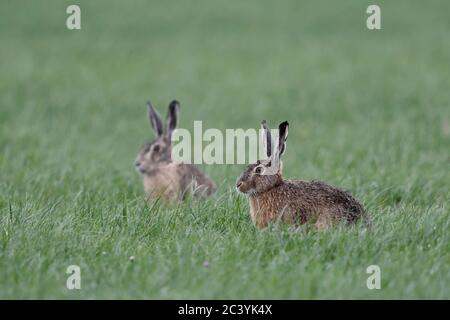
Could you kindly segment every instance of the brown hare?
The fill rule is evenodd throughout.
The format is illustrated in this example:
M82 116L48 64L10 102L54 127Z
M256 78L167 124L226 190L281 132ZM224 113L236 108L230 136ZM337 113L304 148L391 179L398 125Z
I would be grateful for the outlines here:
M280 158L286 150L286 142L288 135L288 121L279 124L279 135L277 148L272 148L272 137L265 121L262 122L263 142L268 159L260 160L248 166L238 179L236 183L237 190L248 195L250 207L250 215L257 227L263 228L277 221L295 224L313 223L319 229L326 228L340 222L354 223L364 212L363 206L347 192L318 181L285 180L282 176L282 164Z
M148 113L151 125L156 134L154 141L150 143L146 143L138 155L135 162L136 169L143 175L145 191L149 199L156 199L160 198L167 202L175 202L183 200L189 194L196 198L209 196L216 191L216 185L211 179L192 164L175 163L172 159L171 154L171 136L176 127L179 108L179 102L175 100L169 104L168 110L166 130L163 129L163 124L159 115L150 102L147 103L148 107Z

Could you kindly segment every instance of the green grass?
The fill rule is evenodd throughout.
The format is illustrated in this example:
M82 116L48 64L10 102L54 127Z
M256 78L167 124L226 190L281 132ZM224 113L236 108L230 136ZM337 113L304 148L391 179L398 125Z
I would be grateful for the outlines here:
M0 298L287 298L291 299L344 298L382 299L389 298L450 298L450 152L449 1L378 1L382 10L382 31L369 31L365 28L366 10L371 1L281 1L218 2L205 0L186 3L99 1L76 1L82 9L82 31L67 31L65 9L72 1L1 1L0 12ZM263 117L273 126L286 118L290 121L289 144L284 160L284 173L288 178L319 179L350 190L369 210L373 226L340 227L320 233L276 227L261 232L250 221L246 199L234 192L233 185L243 166L203 166L220 187L216 196L205 202L168 207L146 203L141 179L132 166L140 146L152 137L146 117L145 101L150 98L161 111L174 97L181 101L181 127L192 128L193 120L202 120L205 128L256 128ZM82 290L66 290L66 266L73 264L81 266ZM368 290L366 268L373 263L382 267L382 290Z

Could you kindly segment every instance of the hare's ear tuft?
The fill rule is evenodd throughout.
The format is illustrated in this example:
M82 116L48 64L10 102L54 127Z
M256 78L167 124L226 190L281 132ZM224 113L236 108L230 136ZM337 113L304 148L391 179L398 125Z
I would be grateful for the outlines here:
M263 145L265 149L267 157L270 158L272 154L272 139L270 130L267 125L266 120L263 120L261 123L262 133L262 137Z
M149 121L150 119L150 123L157 136L161 136L163 133L163 126L160 115L158 113L154 108L150 101L147 102Z
M286 140L287 142L289 124L286 120L279 125L279 134L278 153L278 157L282 157L280 156L283 155L286 150Z
M177 100L173 100L169 105L168 109L167 120L167 134L170 141L171 136L177 125L178 118L178 114L180 106L179 102Z

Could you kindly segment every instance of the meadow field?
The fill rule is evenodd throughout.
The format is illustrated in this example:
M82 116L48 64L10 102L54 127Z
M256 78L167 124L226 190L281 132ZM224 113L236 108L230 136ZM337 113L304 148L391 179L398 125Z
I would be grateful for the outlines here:
M450 299L450 25L448 1L376 1L381 8L382 30L366 29L368 1L179 1L0 1L0 298L75 299L219 299ZM276 226L260 231L251 222L247 200L233 188L244 165L204 165L200 167L218 183L219 191L205 202L188 202L175 206L146 202L141 176L134 169L134 160L142 145L154 137L148 123L145 103L149 98L164 116L169 102L174 99L181 101L180 127L191 129L195 120L202 120L204 128L258 128L261 120L266 118L273 127L284 119L290 122L288 147L284 159L284 177L311 180L322 180L351 191L365 206L371 218L371 226L338 227L319 232ZM66 6L77 3L81 9L82 30L66 29ZM81 290L67 290L67 266L78 265L81 269ZM368 290L366 268L377 264L381 270L381 290Z

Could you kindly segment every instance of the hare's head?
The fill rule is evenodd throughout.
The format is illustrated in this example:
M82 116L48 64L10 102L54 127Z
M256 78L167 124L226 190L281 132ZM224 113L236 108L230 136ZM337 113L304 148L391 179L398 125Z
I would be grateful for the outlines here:
M262 138L266 153L267 158L263 160L259 160L255 163L249 165L240 176L237 180L236 187L239 192L251 194L265 192L278 185L283 182L281 174L282 164L280 158L286 149L286 142L288 134L288 122L286 121L279 125L279 135L277 144L274 149L270 130L267 126L264 119L261 124L262 128Z
M156 135L153 141L149 143L146 143L138 155L135 162L136 169L143 174L148 173L157 168L157 166L163 163L168 163L172 161L171 156L171 136L176 127L179 107L179 102L175 100L169 103L166 129L164 130L161 118L150 102L147 103L148 107L148 112L150 123Z

